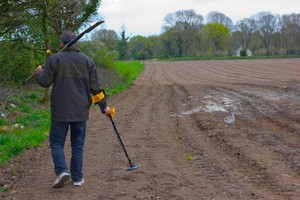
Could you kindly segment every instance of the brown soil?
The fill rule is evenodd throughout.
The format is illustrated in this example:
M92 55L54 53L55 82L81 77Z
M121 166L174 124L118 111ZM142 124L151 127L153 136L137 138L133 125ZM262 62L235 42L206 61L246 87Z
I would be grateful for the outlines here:
M132 160L141 165L140 169L131 172L125 171L127 162L110 123L99 111L96 106L92 108L89 120L85 150L84 176L86 183L81 187L75 189L69 181L63 189L51 189L54 179L53 166L48 145L43 148L27 150L6 166L1 167L2 184L9 189L0 195L4 199L108 199L127 200L141 199L188 200L211 199L270 199L274 200L291 199L299 199L300 195L300 73L300 59L271 59L265 60L191 61L187 62L146 62L145 71L130 89L115 96L109 100L109 105L114 105L118 112L115 121ZM224 123L224 118L232 114L235 116L235 122L231 124ZM66 147L67 158L70 159L70 148L67 142Z

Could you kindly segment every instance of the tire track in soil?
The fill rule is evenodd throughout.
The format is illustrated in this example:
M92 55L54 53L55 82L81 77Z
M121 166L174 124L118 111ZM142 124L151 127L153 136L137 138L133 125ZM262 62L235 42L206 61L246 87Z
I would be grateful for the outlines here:
M168 141L175 139L167 135L169 128L165 125L170 123L166 123L166 119L170 111L166 109L164 104L159 103L160 101L165 102L169 101L168 93L156 89L152 87L150 88L146 87L139 93L145 95L144 101L139 101L134 106L134 108L139 107L140 113L142 113L143 117L135 112L131 112L126 123L128 132L134 132L134 131L144 134L140 138L140 143L138 149L142 149L141 154L137 159L141 156L140 160L146 160L147 162L142 164L143 168L146 168L147 173L143 174L146 178L147 182L143 186L138 188L143 194L147 194L150 199L162 198L163 199L191 199L195 198L199 199L200 197L191 192L198 189L189 180L185 180L185 175L179 171L187 166L181 166L173 161L176 156L168 149L179 149L177 148L173 148ZM136 130L136 127L132 127L132 122L145 125L140 130ZM184 158L184 157L180 151L179 161ZM167 114L161 116L156 110ZM142 196L137 199L145 199L147 196ZM151 76L155 82L156 76Z
M241 102L245 102L249 110L247 118L245 120L249 127L247 139L252 140L257 142L265 147L269 148L269 151L276 153L277 156L284 160L297 175L300 175L300 160L299 162L300 144L299 131L298 131L300 122L297 116L292 116L284 109L288 106L280 104L275 106L276 102L266 100L264 96L257 96L257 94L251 94L247 92L241 93L233 89L219 87L216 91L220 92L229 96L230 99L237 99ZM262 133L251 133L250 130L255 130L257 126L263 127ZM291 105L291 107L295 107L298 105ZM284 102L283 103L291 104L290 102ZM256 119L251 122L251 118ZM284 97L285 93L280 95ZM244 111L239 111L237 112L241 113ZM268 91L270 92L265 93L272 93L272 91ZM298 96L296 100L298 101Z
M256 196L251 190L249 191L248 187L242 184L238 179L233 176L232 171L233 166L226 166L226 162L229 162L224 158L228 157L222 151L217 151L218 145L209 144L210 140L210 136L206 135L207 130L213 130L214 128L209 125L203 120L195 119L195 115L192 115L186 119L182 119L182 117L175 117L176 124L178 129L182 134L182 141L185 145L189 152L197 158L194 162L193 160L194 172L201 181L205 183L207 192L203 195L204 199L251 199ZM174 95L173 106L174 109L180 107L180 101L178 102L176 95ZM182 86L180 91L186 91ZM186 97L191 95L186 92ZM175 112L180 112L180 109ZM186 132L188 134L183 134Z
M274 168L285 169L283 172L285 176L297 177L299 174L299 165L292 162L297 161L297 157L299 157L299 135L294 132L289 125L299 124L297 118L296 120L289 117L284 111L285 106L279 105L275 105L273 101L268 101L263 97L242 92L243 94L239 93L235 99L239 99L242 101L247 102L249 112L245 112L249 115L245 121L249 126L247 130L247 139L256 142L254 148L263 149L259 151L269 152L265 154L272 158ZM297 186L298 178L293 180L295 181L289 180L285 184L283 179L277 177L277 182L279 182L286 187L283 187L283 192L289 193L290 191L297 192ZM231 98L234 98L234 92L230 89L222 89L222 93L230 93ZM261 127L259 132L256 131L257 127ZM256 120L251 121L251 117ZM270 90L267 94L272 92ZM278 119L277 116L281 116Z
M146 62L145 70L132 87L110 99L108 104L116 106L117 114L114 120L132 161L141 164L141 168L132 172L125 171L127 161L109 121L101 115L98 107L92 107L88 124L85 154L84 175L86 182L83 187L74 188L69 181L62 190L54 190L50 187L53 180L52 163L47 145L30 163L25 159L18 161L28 169L32 168L31 172L24 171L13 188L0 197L4 199L106 199L118 200L151 199L177 200L222 199L267 199L278 200L287 199L296 200L300 195L299 159L300 155L299 144L299 82L294 82L300 74L299 64L300 59L278 59L272 60L201 61L179 62ZM222 96L233 101L235 108L228 108L229 112L203 112L209 97L219 101ZM230 111L236 113L236 120L234 124L228 125L224 124L223 119ZM190 162L187 158L190 153L193 158ZM43 174L43 176L34 176L34 174ZM68 151L66 157L71 158Z
M146 147L153 150L149 152L149 163L146 164L149 165L149 170L147 170L149 173L148 177L150 181L146 188L153 188L154 192L152 198L155 199L159 198L164 199L174 199L195 198L199 198L199 195L193 196L193 191L197 189L193 183L185 177L181 169L185 168L186 162L183 166L181 162L175 162L178 160L182 160L184 157L177 144L173 142L174 138L170 134L170 126L169 128L170 123L166 123L166 119L168 116L169 110L164 110L166 109L165 105L161 104L157 104L157 100L160 95L163 99L159 99L165 102L169 102L169 96L162 93L155 89L154 93L155 92L159 94L158 96L154 95L153 99L150 99L153 105L146 110L145 109L145 113L151 113L148 119L150 126L147 126L148 135L145 139L145 143ZM166 113L166 115L162 115L156 112L156 110L160 110L161 112ZM177 149L176 153L171 150ZM149 141L149 135L151 140Z

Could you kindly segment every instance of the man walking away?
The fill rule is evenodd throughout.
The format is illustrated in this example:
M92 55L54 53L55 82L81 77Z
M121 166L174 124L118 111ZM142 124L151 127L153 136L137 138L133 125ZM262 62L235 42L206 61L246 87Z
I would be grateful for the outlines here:
M91 98L91 94L96 95L101 94L104 98L98 103L103 114L110 115L110 109L106 104L106 99L104 91L100 83L94 62L88 57L81 52L78 46L75 44L69 48L66 48L47 59L44 69L40 66L35 69L36 79L40 86L44 87L48 87L53 84L51 95L51 123L49 139L56 177L52 188L59 188L63 187L65 182L71 177L74 186L81 186L84 182L82 170L83 156L83 151L86 133L86 123L89 117L89 109L92 102ZM69 127L71 132L70 136L72 153L70 167L70 172L65 159L64 147ZM66 31L62 33L60 37L60 44L62 48L76 37L74 33Z

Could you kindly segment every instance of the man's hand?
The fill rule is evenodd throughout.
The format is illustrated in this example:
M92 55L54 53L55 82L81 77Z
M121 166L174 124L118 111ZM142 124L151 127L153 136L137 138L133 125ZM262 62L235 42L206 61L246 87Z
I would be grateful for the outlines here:
M111 108L107 106L104 111L105 113L104 114L108 117L114 118L114 117L116 113L115 109L116 108L112 107Z
M35 70L35 73L36 75L42 72L43 72L43 70L42 66L38 66Z
M107 106L104 110L104 114L107 116L111 115L110 114L110 107Z

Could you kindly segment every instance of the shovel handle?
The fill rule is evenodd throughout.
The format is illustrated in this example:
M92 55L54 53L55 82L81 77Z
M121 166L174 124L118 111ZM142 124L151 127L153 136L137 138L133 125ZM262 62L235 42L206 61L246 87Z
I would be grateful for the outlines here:
M25 81L25 83L30 81L34 78L36 74L34 73L28 77ZM42 68L44 68L44 65L42 65Z
M84 31L80 34L74 39L69 43L67 45L66 44L64 48L59 51L61 51L66 48L68 47L68 48L70 47L80 39L84 34L88 33L95 28L101 24L105 22L104 21L100 21L98 22L97 22L86 30ZM28 77L25 81L25 83L31 80L35 77L35 73L32 74L32 75Z
M25 82L29 82L30 81L35 77L35 73L34 73L28 77L25 81Z

